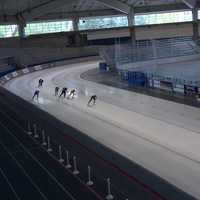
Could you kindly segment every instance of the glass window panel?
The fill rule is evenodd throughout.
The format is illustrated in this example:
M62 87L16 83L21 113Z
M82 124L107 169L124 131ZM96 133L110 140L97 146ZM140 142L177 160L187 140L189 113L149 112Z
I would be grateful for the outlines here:
M64 32L71 31L73 30L73 26L72 21L56 21L52 22L44 22L28 23L26 27L25 28L25 34L28 35L42 34L49 33Z
M102 17L91 17L83 18L79 20L79 30L97 29L107 28L118 27L123 27L128 26L128 21L126 16L106 16Z
M176 11L176 12L158 13L140 14L136 15L135 18L135 25L144 25L157 24L172 23L185 22L192 21L192 12L190 11Z
M198 10L198 19L200 19L200 10Z
M17 25L0 25L0 38L4 38L15 37L19 36L18 27Z

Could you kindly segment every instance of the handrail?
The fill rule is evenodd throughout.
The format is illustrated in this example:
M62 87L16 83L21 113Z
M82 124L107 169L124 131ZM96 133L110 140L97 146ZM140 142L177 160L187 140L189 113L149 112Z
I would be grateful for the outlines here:
M131 43L117 43L114 45L102 48L100 53L103 58L105 59L108 64L116 65L120 65L126 63L138 62L140 61L157 59L161 58L165 58L176 57L195 54L199 54L200 50L199 51L197 45L195 45L191 37L178 37L180 38L175 38L159 39L153 40L135 41L137 42L133 44Z

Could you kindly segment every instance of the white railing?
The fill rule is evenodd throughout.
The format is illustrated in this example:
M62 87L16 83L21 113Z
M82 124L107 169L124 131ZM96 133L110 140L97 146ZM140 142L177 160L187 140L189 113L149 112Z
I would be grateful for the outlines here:
M144 61L156 59L175 57L197 54L199 55L200 51L196 44L192 41L192 38L188 37L182 37L178 38L160 39L154 40L138 41L134 44L130 43L123 44L119 43L116 43L115 45L102 48L100 53L101 55L108 64L111 64L116 66L124 64L129 63ZM199 43L200 45L200 40Z

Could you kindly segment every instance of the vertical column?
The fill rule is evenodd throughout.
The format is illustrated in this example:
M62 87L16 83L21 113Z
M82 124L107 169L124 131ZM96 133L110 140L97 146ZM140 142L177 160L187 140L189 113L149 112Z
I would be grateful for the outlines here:
M195 6L192 10L193 22L193 39L194 41L198 40L199 36L199 32L198 21L198 7Z
M79 18L78 17L74 17L73 20L73 29L74 31L78 31L79 30L78 26L79 22Z
M26 25L23 23L19 23L18 25L19 37L21 38L25 38L25 29Z
M135 43L136 39L135 28L135 16L134 9L132 6L128 15L128 24L130 32L130 36L133 43Z
M157 44L156 46L156 40L152 40L152 47L154 59L157 59L158 58L157 51L157 47L156 49Z
M78 17L74 17L73 20L73 31L77 31L76 32L74 36L74 39L75 45L79 46L81 41L80 36L79 32L78 34L79 28L78 26L79 22L79 18Z

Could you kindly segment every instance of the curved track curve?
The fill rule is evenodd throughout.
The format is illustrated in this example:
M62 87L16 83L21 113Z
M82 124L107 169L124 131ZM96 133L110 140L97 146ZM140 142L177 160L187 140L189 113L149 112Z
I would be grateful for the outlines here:
M29 101L30 101L33 93L37 87L38 79L41 78L45 80L38 103L33 101L37 106L53 115L59 119L83 132L96 140L149 170L181 189L195 197L200 199L200 193L199 189L200 179L200 147L199 143L200 139L200 125L199 120L200 113L199 109L188 106L167 101L103 85L87 81L80 78L81 73L94 68L98 67L98 61L89 61L45 70L26 75L15 79L9 82L5 86L7 89ZM73 88L77 88L77 97L73 100L58 100L54 95L54 90L55 86ZM97 94L98 98L97 103L94 107L88 107L87 102L90 95Z

